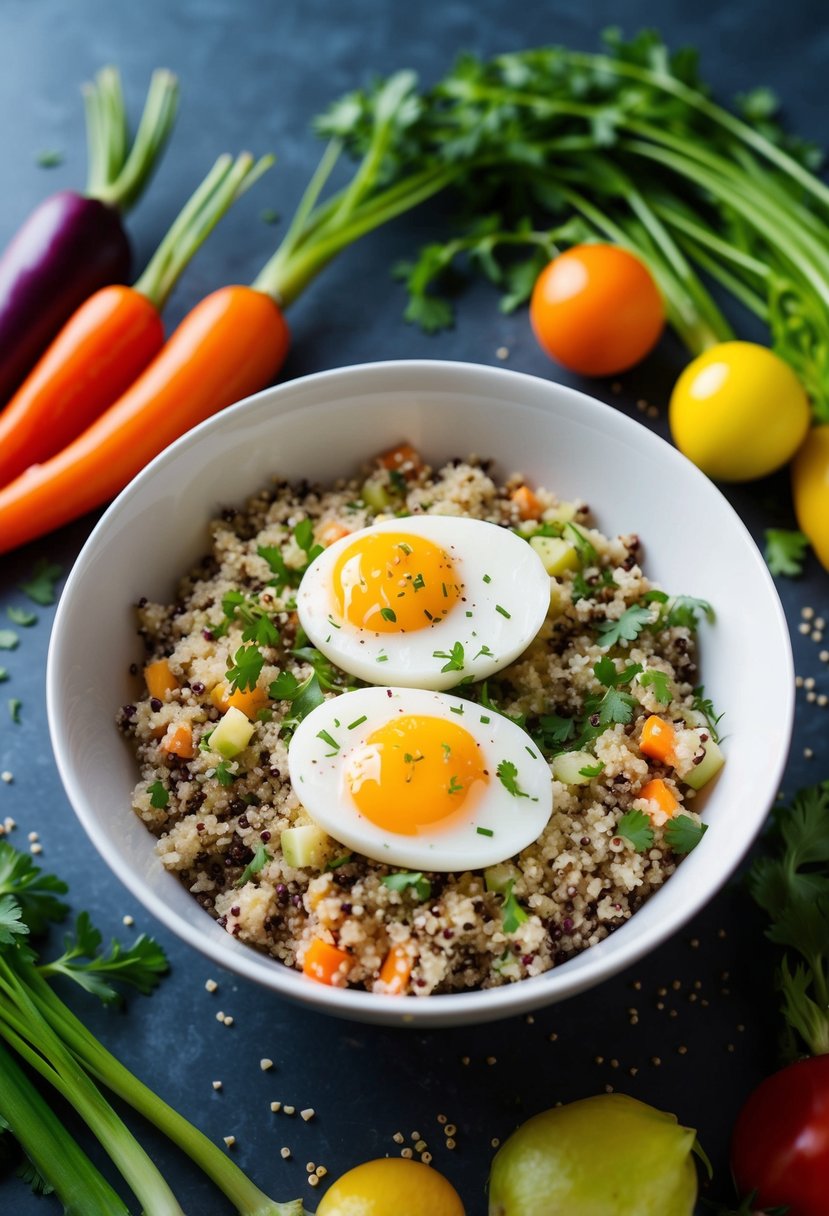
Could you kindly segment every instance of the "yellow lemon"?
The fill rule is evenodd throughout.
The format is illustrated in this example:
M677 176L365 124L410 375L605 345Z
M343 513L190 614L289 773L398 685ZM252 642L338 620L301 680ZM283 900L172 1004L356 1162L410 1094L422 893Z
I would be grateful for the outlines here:
M386 1158L366 1162L347 1172L332 1185L323 1198L317 1210L317 1216L421 1216L465 1216L463 1205L454 1187L437 1171L417 1161L401 1158Z

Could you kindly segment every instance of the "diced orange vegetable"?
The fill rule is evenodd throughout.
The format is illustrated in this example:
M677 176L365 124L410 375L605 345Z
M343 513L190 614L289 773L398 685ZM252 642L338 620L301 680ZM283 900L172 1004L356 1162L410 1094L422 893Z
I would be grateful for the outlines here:
M418 471L423 465L419 453L408 443L404 442L381 454L378 458L378 463L383 467L389 470L399 470L405 466L407 474Z
M319 528L316 538L319 544L327 547L336 541L350 534L350 530L342 525L334 521L328 521Z
M163 701L168 691L172 691L180 686L177 678L173 673L167 659L160 659L147 665L144 670L144 677L150 696Z
M639 797L647 800L656 802L660 810L669 817L674 815L679 806L678 802L673 793L662 779L656 778L649 781L643 786L639 793Z
M232 707L237 708L251 720L255 718L259 710L267 706L269 700L266 692L258 686L251 690L245 690L237 689L229 694L227 684L221 683L214 687L211 693L211 699L216 707L225 712Z
M536 496L526 485L522 485L511 494L512 502L517 506L521 520L538 520L542 512L541 504Z
M189 722L181 722L170 726L160 746L162 751L187 759L193 758L194 754L192 729Z
M379 974L379 978L383 985L383 992L394 996L406 990L412 969L412 962L409 955L404 946L398 944L391 947L384 960Z
M343 986L353 963L352 955L316 937L306 951L303 962L303 974L318 982L334 986Z
M644 724L640 741L640 749L644 754L665 764L673 764L675 759L676 732L672 724L656 715L650 715Z

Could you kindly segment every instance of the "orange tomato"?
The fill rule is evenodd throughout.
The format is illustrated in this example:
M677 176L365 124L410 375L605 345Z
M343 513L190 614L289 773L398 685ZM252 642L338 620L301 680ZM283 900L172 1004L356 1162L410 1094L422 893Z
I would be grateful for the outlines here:
M638 258L621 247L601 244L576 245L550 262L537 278L530 303L530 320L538 342L551 357L569 369L587 376L607 376L626 370L641 361L658 341L665 324L664 305L659 291L648 269Z

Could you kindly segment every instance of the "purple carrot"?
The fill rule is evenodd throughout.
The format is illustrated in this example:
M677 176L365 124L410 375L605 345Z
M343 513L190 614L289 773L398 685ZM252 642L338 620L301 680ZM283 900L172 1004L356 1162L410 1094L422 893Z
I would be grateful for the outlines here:
M6 403L62 326L86 298L103 286L128 280L132 253L120 216L136 201L151 174L173 126L177 101L177 81L164 69L153 74L142 118L130 149L128 145L124 104L117 72L110 68L102 70L85 92L89 154L89 179L85 195L63 190L46 199L29 216L0 257L0 407Z

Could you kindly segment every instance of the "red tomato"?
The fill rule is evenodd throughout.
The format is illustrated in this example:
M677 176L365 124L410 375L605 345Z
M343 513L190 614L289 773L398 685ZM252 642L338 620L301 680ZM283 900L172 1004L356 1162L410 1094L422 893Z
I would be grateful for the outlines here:
M757 1208L785 1206L789 1216L825 1216L829 1210L829 1056L823 1055L797 1062L769 1077L753 1092L741 1111L734 1130L731 1149L731 1164L738 1190L744 1194L757 1190Z
M664 305L659 291L649 271L637 257L618 246L599 244L578 245L554 259L540 274L535 284L530 305L530 318L538 343L555 360L571 370L589 376L607 376L626 370L641 361L658 341L665 324Z

